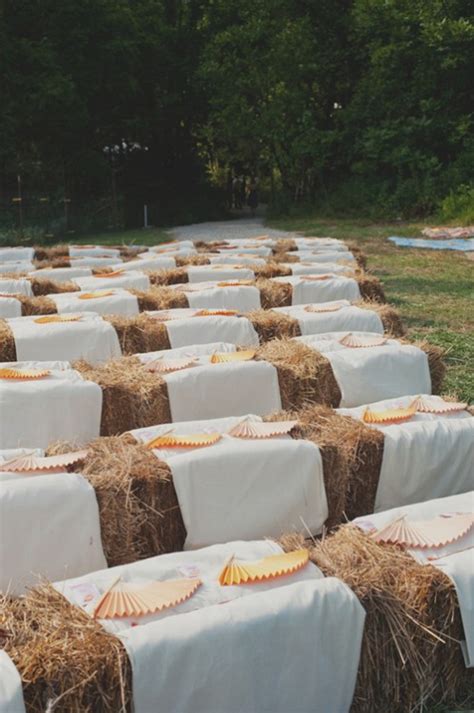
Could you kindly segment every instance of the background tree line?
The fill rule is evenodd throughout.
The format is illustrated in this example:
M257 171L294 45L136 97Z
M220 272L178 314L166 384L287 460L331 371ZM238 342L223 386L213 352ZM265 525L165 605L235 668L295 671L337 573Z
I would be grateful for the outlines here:
M21 174L23 195L43 220L64 215L57 207L68 200L81 227L122 222L129 226L141 224L143 202L149 203L154 224L216 217L224 205L231 174L259 175L262 189L275 211L288 211L295 204L309 204L328 210L392 217L425 215L440 207L468 218L474 198L472 167L474 163L474 28L472 3L465 0L160 0L4 0L0 10L0 196L5 220L9 220L11 199L18 194L17 176Z

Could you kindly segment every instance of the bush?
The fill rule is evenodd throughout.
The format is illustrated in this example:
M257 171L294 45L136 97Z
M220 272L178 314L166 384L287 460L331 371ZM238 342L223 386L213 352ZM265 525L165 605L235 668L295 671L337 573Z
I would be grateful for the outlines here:
M470 225L474 224L474 184L461 184L455 191L451 191L444 199L441 203L439 214L440 221L455 221L461 225Z

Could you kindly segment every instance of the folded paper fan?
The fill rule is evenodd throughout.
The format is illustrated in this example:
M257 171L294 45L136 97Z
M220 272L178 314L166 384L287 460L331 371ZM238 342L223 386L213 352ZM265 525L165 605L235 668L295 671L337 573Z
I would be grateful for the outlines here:
M159 359L148 362L144 365L147 371L158 373L169 373L185 369L195 365L196 363L195 358L175 358L173 359Z
M249 439L264 439L276 436L287 434L298 424L298 421L264 422L256 422L245 420L228 430L228 435L236 438Z
M215 309L200 309L193 317L217 316L235 316L238 314L237 310Z
M114 278L120 276L124 274L124 270L122 269L118 269L116 270L102 273L98 272L93 275L93 277L98 278Z
M10 368L0 368L0 379L19 380L34 380L44 378L50 374L50 370L34 370L36 369L20 371L16 369Z
M92 614L94 619L108 619L124 617L137 617L155 613L178 605L191 597L201 585L201 580L194 578L188 578L163 581L156 581L143 585L135 585L117 581L105 591L94 607Z
M88 450L83 450L52 456L43 457L32 455L24 455L9 460L0 465L0 470L7 472L50 472L59 471L84 459L87 456Z
M97 299L105 297L114 295L113 291L102 290L102 291L85 292L80 294L77 299L86 300L93 299Z
M360 348L380 346L386 343L387 339L382 336L357 336L350 333L340 339L339 343L346 347L353 348Z
M332 274L322 274L320 275L309 275L301 276L300 280L305 281L311 282L318 281L324 281L336 277Z
M233 287L246 286L250 286L254 284L253 280L248 280L241 279L243 280L227 281L217 282L218 287Z
M210 363L224 363L238 361L248 361L253 359L256 354L256 350L241 350L243 351L229 352L223 353L217 352L213 354L210 358Z
M162 322L178 319L181 317L171 315L169 312L165 311L160 314L155 314L147 313L147 315L157 321Z
M379 542L398 544L408 548L421 549L442 547L463 537L474 526L474 515L470 513L461 513L451 516L439 516L423 521L407 521L405 516L400 517L382 528L371 534L372 538Z
M305 306L305 311L312 313L318 313L333 312L338 311L347 306L343 303L339 303L333 302L335 303L329 303L318 305L319 304L309 305Z
M48 315L34 319L34 322L38 324L58 323L62 323L75 322L79 321L83 318L79 315L75 316L71 315Z
M406 408L398 408L388 409L381 411L372 411L368 406L362 416L362 421L369 424L379 424L386 425L400 423L409 420L415 415L416 411L414 407L410 406Z
M439 401L428 396L418 396L411 404L417 412L423 413L442 414L461 411L467 409L468 405L469 404L460 402Z
M221 434L217 433L208 434L206 433L197 433L199 434L182 435L164 434L153 439L145 444L147 449L186 448L196 448L210 446L218 442L221 438Z
M288 553L272 555L257 561L251 562L236 562L233 557L228 561L219 575L219 583L223 586L251 583L262 581L293 573L302 568L308 563L309 557L309 553L305 548Z

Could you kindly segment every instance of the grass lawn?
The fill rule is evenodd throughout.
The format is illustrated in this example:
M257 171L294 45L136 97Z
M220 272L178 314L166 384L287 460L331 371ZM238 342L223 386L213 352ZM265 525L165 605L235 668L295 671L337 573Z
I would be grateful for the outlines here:
M122 244L129 245L133 244L140 245L156 245L171 238L164 229L158 228L138 229L115 231L108 231L99 233L89 234L79 237L72 236L68 239L62 239L58 242L64 243L65 242L76 244L92 244L107 245Z
M446 359L448 371L444 386L444 394L454 394L463 400L474 401L474 261L461 253L448 251L422 250L396 247L385 239L391 235L411 236L420 234L423 225L409 224L376 224L359 221L306 218L293 218L270 221L269 226L285 230L300 231L309 236L329 236L357 242L368 256L368 269L380 278L383 283L388 301L399 310L407 328L409 340L425 339L446 349Z

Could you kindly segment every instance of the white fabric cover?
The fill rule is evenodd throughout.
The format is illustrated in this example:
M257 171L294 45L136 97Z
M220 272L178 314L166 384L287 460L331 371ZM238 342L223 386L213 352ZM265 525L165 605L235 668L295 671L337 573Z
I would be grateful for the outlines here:
M139 306L137 297L130 292L124 289L115 288L111 290L114 294L85 300L80 299L81 292L76 292L62 293L47 295L55 303L58 313L76 313L86 309L87 311L102 315L109 314L116 314L126 316L136 316L139 312Z
M85 478L79 474L65 473L19 475L7 480L0 479L0 516L2 536L0 540L0 591L18 596L24 593L26 587L37 584L39 576L51 579L66 576L76 576L108 566L102 548L98 505L94 490Z
M284 313L298 321L302 336L320 334L335 331L339 332L344 330L353 331L365 331L380 334L384 333L383 323L377 312L352 305L348 300L337 300L321 304L329 307L336 304L342 304L343 308L333 312L309 312L305 310L306 305L295 305L290 307L274 308L274 311Z
M259 290L253 286L241 285L233 287L219 287L216 282L211 282L207 283L201 283L194 285L170 285L169 288L179 291L185 292L190 308L210 308L235 309L243 312L250 311L261 308L260 295Z
M263 258L256 255L245 253L247 254L233 254L225 256L225 264L235 264L258 265L262 266L266 264L266 260ZM222 264L224 256L218 255L214 255L211 253L203 255L210 261L210 264Z
M32 261L34 257L35 250L31 247L26 247L17 246L13 247L4 247L0 248L0 262L9 261Z
M272 251L271 247L262 246L258 246L254 244L248 245L243 243L241 244L232 246L229 248L217 249L217 251L221 256L226 255L231 255L232 253L249 254L261 256L267 256L271 255Z
M474 527L465 536L454 542L441 548L426 550L408 550L417 561L434 565L446 574L453 582L457 593L466 641L460 642L467 667L474 667ZM353 522L363 529L375 528L379 529L387 524L404 515L410 520L418 521L432 518L438 515L465 512L474 513L474 491L471 492L409 505L388 510L362 518L358 518Z
M389 398L402 396L410 393L431 394L431 380L427 355L420 348L407 344L403 344L394 339L389 339L384 345L373 347L351 348L341 345L338 340L348 332L335 332L313 336L309 335L295 338L320 352L329 360L342 395L340 407L352 407ZM354 335L370 336L371 333L353 331Z
M474 418L466 411L450 414L430 414L418 413L407 422L390 425L376 425L384 435L384 445L382 465L375 503L375 512L463 492L471 490L474 484ZM380 411L389 408L406 408L417 396L406 396L370 404L371 410ZM350 409L338 409L338 413L361 419L366 406ZM442 402L441 397L429 397L436 401Z
M196 356L196 357L208 355L209 356L217 352L236 352L236 346L232 344L223 342L215 342L213 343L207 343L199 345L191 345L177 348L137 354L136 355L142 363L153 361L161 357L168 359L168 358Z
M185 250L195 250L193 240L173 240L156 245L149 248L149 251L158 253L165 252L170 252L172 251L177 252Z
M220 587L216 578L227 559L234 553L238 559L251 560L282 552L275 542L232 542L197 551L167 555L55 585L71 600L80 600L81 588L99 586L101 591L121 572L126 580L160 579L198 575L203 583L191 599L174 608L151 617L141 618L138 626L131 627L129 622L102 621L104 627L117 633L127 650L132 666L134 712L139 713L161 710L171 713L248 713L252 711L267 711L273 713L313 713L318 710L328 713L346 713L351 705L359 660L365 613L354 594L341 582L333 578L325 579L312 563L290 577L239 587ZM307 667L301 665L301 660L310 661L310 676ZM315 640L325 643L315 647Z
M15 666L9 656L4 650L0 650L0 713L25 713L25 709L21 678Z
M82 291L90 291L115 288L119 288L143 290L149 289L150 283L148 276L143 272L129 270L129 271L114 277L100 277L94 276L79 278L75 280L76 283Z
M347 246L342 240L334 238L324 237L299 237L297 236L292 238L296 244L298 251L305 250L319 250L323 251L326 250L347 251L349 250Z
M104 256L111 258L115 258L120 256L120 250L115 248L106 247L98 245L90 246L79 246L69 245L69 254L71 257L75 257Z
M165 313L173 317L165 322L166 327L172 348L197 344L202 344L220 341L245 346L254 346L259 344L258 335L251 322L246 317L216 315L205 317L194 317L197 311L193 309L170 309L172 310L154 311L146 313L153 316Z
M237 539L247 540L270 536L278 537L287 532L306 532L305 525L314 534L319 533L328 515L328 509L324 483L322 458L319 449L311 442L286 436L260 440L246 440L232 437L226 433L243 419L239 417L179 423L174 426L166 425L132 431L135 437L144 442L171 430L175 435L216 432L224 434L218 442L210 447L191 449L158 449L154 451L159 459L167 462L170 467L187 534L185 547L190 549ZM260 417L246 416L247 420L262 421Z
M27 296L32 296L33 294L31 283L26 279L17 279L19 280L3 278L0 277L0 294L21 294Z
M7 318L20 317L22 313L21 302L13 297L7 297L0 294L0 318Z
M7 322L14 336L17 356L18 361L34 360L39 361L49 361L54 359L74 361L80 359L85 359L93 364L121 356L121 350L117 334L112 325L97 314L90 312L75 313L81 317L80 321L74 322L37 324L38 315L9 319Z
M0 448L45 448L54 441L64 440L82 445L99 436L102 404L102 392L100 386L90 381L84 380L78 372L72 369L67 362L42 362L33 361L0 363L0 367L26 369L50 369L51 373L45 378L33 381L21 381L0 380Z
M28 272L34 268L34 263L30 261L15 261L11 260L13 261L0 262L0 273L21 273Z
M73 267L88 267L96 269L107 268L111 265L111 261L115 261L115 258L101 255L93 256L70 257L71 265ZM120 263L120 267L123 265Z
M301 250L296 253L300 259L300 261L310 261L312 260L319 263L331 263L333 262L341 264L348 263L355 264L356 260L352 253L346 250L334 250Z
M333 273L334 274L353 274L353 267L349 265L345 265L331 262L302 262L298 263L280 263L281 267L286 267L292 270L292 275L304 275Z
M292 284L292 304L294 305L324 302L345 299L351 301L356 301L362 299L357 280L339 275L335 275L330 279L313 282L306 280L300 276L295 276L279 277L273 278L274 281Z
M240 268L236 265L225 265L225 261L213 265L207 265L191 266L187 267L188 279L190 283L196 283L220 280L227 280L254 279L255 276L253 271L247 268Z
M76 282L76 278L82 278L92 275L92 268L78 266L76 267L50 268L46 268L28 273L30 277L49 279L59 283L73 281L71 282Z

